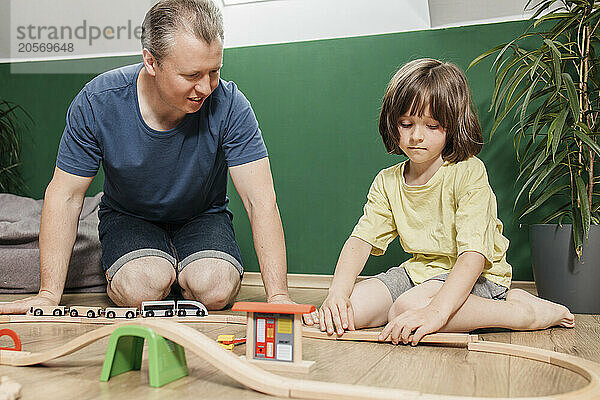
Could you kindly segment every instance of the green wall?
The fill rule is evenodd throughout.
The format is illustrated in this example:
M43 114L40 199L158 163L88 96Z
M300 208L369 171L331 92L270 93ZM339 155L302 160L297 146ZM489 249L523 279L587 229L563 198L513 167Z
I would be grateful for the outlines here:
M403 158L386 154L377 129L378 110L387 82L402 63L415 58L432 57L454 62L464 69L480 53L521 33L526 25L523 21L456 28L230 49L225 50L224 78L235 81L251 102L258 118L269 152L287 243L289 272L332 274L341 247L361 214L370 183L379 170L399 162ZM0 96L24 106L35 121L24 136L23 168L30 196L40 199L51 176L58 144L64 125L65 113L71 99L94 74L10 74L10 65L0 65ZM505 223L505 234L511 241L508 258L514 269L515 280L532 280L527 233L513 218L512 204L516 194L514 183L517 171L511 138L505 125L484 148L480 156L486 163L491 184L497 195L500 219ZM484 131L489 132L493 122L488 110L493 84L489 61L467 72ZM236 232L248 271L258 271L247 217L239 200L230 184L231 207L235 214ZM384 256L370 258L364 273L371 274L401 262L406 257L396 240ZM138 61L137 56L83 61L97 71ZM48 69L65 70L82 61L47 62ZM103 178L99 174L90 189L90 194L101 190Z

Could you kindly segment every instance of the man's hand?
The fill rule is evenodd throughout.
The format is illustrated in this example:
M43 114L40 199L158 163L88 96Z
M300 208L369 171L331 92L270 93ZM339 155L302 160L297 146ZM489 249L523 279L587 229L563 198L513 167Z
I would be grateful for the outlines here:
M283 294L279 294L271 296L270 296L267 301L268 303L281 304L297 304L296 302L292 301L289 295ZM310 314L303 314L303 320L306 325L313 325L313 321L312 317L314 313L316 315L317 311L316 311ZM317 317L317 322L315 323L318 323L318 319Z
M328 335L332 335L337 328L337 335L342 335L345 330L355 330L354 319L354 312L349 297L341 293L330 291L327 297L319 309L318 319L317 321L320 325L321 332L326 330Z
M58 305L60 300L56 301L54 296L44 290L37 294L37 295L14 301L10 303L0 304L0 314L24 314L33 306L53 306Z
M291 300L291 299L288 294L276 294L268 297L267 300L268 303L279 304L298 304Z
M389 336L393 344L397 344L401 341L405 344L411 343L414 346L427 334L436 332L447 323L449 316L445 316L442 312L429 306L420 309L407 311L396 317L386 325L379 336L379 340L386 340Z

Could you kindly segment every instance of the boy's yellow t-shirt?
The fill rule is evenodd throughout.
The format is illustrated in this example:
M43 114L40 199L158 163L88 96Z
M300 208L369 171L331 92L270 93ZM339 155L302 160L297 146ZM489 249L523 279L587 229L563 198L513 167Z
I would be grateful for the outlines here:
M383 170L377 175L368 193L363 215L358 222L351 235L359 238L372 245L371 255L382 255L393 240L398 236L403 249L414 256L402 264L415 284L419 284L437 275L450 272L460 254L466 251L474 251L484 255L486 262L482 275L491 281L510 288L512 269L505 259L509 243L508 239L502 235L503 224L497 217L496 198L489 184L485 166L476 156L467 160L456 163L445 162L425 185L409 186L404 181L404 168L407 161Z

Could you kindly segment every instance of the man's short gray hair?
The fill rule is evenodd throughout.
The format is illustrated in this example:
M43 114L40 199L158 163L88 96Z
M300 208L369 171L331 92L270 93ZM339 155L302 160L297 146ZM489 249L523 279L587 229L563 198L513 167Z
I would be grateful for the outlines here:
M178 31L182 30L210 44L217 38L224 40L223 21L221 10L210 0L161 0L152 7L147 13L142 24L142 33L141 37L142 47L148 49L159 64L169 52L175 41L175 36Z

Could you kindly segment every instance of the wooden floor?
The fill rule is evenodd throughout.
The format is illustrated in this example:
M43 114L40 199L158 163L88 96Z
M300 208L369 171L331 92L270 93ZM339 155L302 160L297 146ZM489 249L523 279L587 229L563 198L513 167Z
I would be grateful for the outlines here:
M541 396L562 393L583 387L587 382L577 374L555 366L514 357L469 352L465 349L424 346L415 347L378 343L331 341L315 339L303 339L304 360L316 360L316 368L309 375L289 374L297 378L307 377L313 380L398 388L435 394L504 397ZM8 376L22 385L24 399L139 399L246 399L273 398L244 388L192 354L187 355L189 376L159 388L149 387L145 352L141 371L128 372L103 383L99 380L108 337L72 354L37 367L0 367L0 375ZM576 315L576 327L572 329L557 328L533 332L491 331L480 333L480 339L531 346L571 354L600 363L600 315ZM0 328L11 328L19 334L23 343L23 350L34 352L44 351L93 329L97 329L99 325L43 323L2 324ZM235 334L237 338L245 336L245 326L206 323L192 325L210 337L216 338L218 334ZM291 288L290 293L294 301L319 305L326 295L326 289ZM84 295L65 295L62 300L64 305L110 305L106 295L88 294ZM264 290L256 286L243 286L238 299L245 301L265 301ZM12 345L9 338L0 338L0 347ZM7 301L25 296L12 296L2 295L0 301ZM240 355L245 353L244 345L233 350Z

